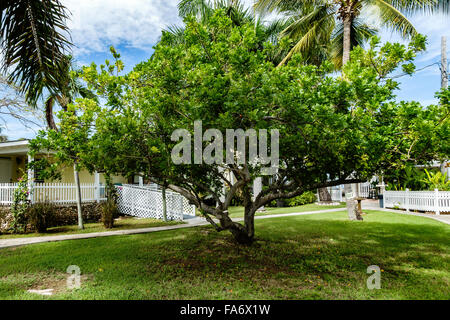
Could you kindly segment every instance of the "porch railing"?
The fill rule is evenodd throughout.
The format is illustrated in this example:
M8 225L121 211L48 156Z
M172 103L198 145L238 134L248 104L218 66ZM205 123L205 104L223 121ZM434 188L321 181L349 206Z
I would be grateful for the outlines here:
M33 183L31 186L30 198L31 202L49 202L61 204L67 204L76 203L76 184L60 183ZM82 202L89 202L106 200L105 193L105 185L97 184L80 184ZM11 205L13 201L14 190L18 187L18 183L0 183L0 205Z

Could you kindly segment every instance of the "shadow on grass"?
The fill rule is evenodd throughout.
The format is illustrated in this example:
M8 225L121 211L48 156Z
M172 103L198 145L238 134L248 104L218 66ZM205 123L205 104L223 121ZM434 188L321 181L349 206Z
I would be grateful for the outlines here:
M58 296L63 298L126 299L336 299L448 299L450 230L447 226L428 219L385 213L370 213L363 222L347 222L344 212L306 216L260 220L256 222L257 235L255 245L244 247L235 244L229 233L218 233L209 227L203 227L147 234L72 241L34 245L14 250L0 250L0 259L5 262L0 267L0 277L10 274L29 274L35 272L64 272L68 265L77 264L85 274L94 274L94 280L78 291ZM382 290L368 290L366 286L367 275L366 270L369 265L378 265L382 271ZM2 293L0 285L0 297L11 297L12 293ZM12 295L21 297L18 291Z

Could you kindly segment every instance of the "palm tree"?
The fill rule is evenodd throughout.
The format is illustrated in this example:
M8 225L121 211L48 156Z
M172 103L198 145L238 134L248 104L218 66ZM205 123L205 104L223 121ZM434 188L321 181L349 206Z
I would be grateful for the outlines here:
M435 11L448 12L450 0L404 0L400 1L394 0L256 0L255 9L262 13L277 11L292 17L294 21L281 34L285 36L297 35L296 44L282 62L283 64L295 52L302 52L308 49L314 42L327 40L326 34L332 35L329 40L331 40L334 62L338 68L349 61L351 48L360 44L371 35L376 32L363 23L363 13L373 8L377 10L379 20L382 26L398 32L405 38L416 35L417 31L405 15L420 11Z
M80 71L75 68L72 56L68 55L64 56L58 68L61 72L59 76L59 81L56 88L52 92L51 90L45 101L45 113L47 124L50 129L59 130L54 122L53 111L56 102L65 111L67 111L67 106L74 101L76 97L88 98L96 100L97 99L96 95L82 84L79 79L79 75ZM37 100L35 101L31 101L32 104L37 104ZM39 97L35 98L39 100Z
M74 99L78 97L87 98L98 100L94 93L84 86L79 80L79 72L81 71L75 69L72 56L64 56L57 68L62 71L59 77L59 81L53 91L51 91L45 101L45 112L47 124L49 129L58 130L57 126L54 121L53 110L55 103L58 103L63 110L67 113L67 108L70 103L73 103ZM73 166L74 170L74 177L76 188L77 198L78 224L80 229L84 229L83 225L81 202L81 192L79 178L79 174L76 161ZM37 101L32 101L33 105L37 103ZM36 97L37 100L40 97Z
M51 92L58 88L60 71L58 68L64 59L65 53L69 48L71 44L69 40L68 29L66 23L68 16L67 9L57 0L1 0L0 5L0 48L3 52L2 71L12 71L9 75L9 81L19 86L22 93L26 94L27 101L36 101L46 87Z

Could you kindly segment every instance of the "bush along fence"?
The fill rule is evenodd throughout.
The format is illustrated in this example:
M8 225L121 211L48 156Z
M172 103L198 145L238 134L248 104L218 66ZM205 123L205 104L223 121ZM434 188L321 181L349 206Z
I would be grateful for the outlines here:
M404 191L385 191L383 196L384 200L384 208L394 208L403 209L409 212L412 210L430 212L434 212L438 215L442 213L450 213L450 191L439 191L437 188L433 191L411 191L408 188Z

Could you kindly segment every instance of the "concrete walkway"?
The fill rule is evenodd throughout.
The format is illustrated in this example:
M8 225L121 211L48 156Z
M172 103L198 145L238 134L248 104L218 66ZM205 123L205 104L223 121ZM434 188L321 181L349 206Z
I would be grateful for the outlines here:
M187 223L178 225L146 228L124 230L97 232L81 234L76 234L53 236L29 237L9 239L0 239L0 249L5 248L21 246L31 244L57 241L83 239L122 235L139 234L178 229L195 227L209 224L204 218L198 217L185 217L187 218L183 221ZM374 210L390 212L426 217L448 224L450 224L450 215L442 215L440 216L428 214L410 213L401 210L385 209L379 208L378 202L369 202L363 201L362 206L362 210ZM296 216L322 213L343 211L346 208L336 208L334 209L327 209L314 211L310 211L294 213L278 214L255 216L255 220L274 218ZM232 221L243 221L243 218L236 218Z
M0 249L5 248L21 246L31 244L49 242L68 240L84 239L100 237L104 237L120 235L125 235L147 233L169 230L194 227L210 224L204 218L198 217L193 217L184 219L185 224L181 224L172 226L167 226L146 228L123 230L96 232L80 234L60 235L50 236L28 237L8 239L0 239ZM336 209L329 209L317 211L312 211L295 213L279 214L259 216L256 216L255 219L264 219L280 217L304 215L319 213L340 211L344 208L338 208ZM242 217L237 219L232 219L235 221L243 221Z

